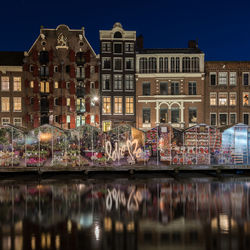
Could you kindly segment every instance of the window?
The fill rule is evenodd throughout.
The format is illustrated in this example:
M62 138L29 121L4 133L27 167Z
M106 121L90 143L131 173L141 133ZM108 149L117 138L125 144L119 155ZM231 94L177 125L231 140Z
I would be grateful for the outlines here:
M249 84L249 73L243 73L243 84L244 86L248 86Z
M122 38L122 36L121 32L117 31L116 33L115 31L114 38Z
M189 110L189 123L196 123L197 121L197 108L194 107L190 107Z
M227 72L219 72L218 77L218 84L221 85L226 85L227 83Z
M76 120L76 126L78 127L84 125L85 125L85 116L81 115L77 115Z
M191 60L192 64L191 62L192 65L191 66L192 70L190 71L195 72L199 72L200 71L199 66L200 68L199 63L199 58L197 57L192 57L192 62Z
M122 71L122 58L114 58L114 70L117 71Z
M177 107L172 107L171 110L171 123L178 123L179 121L179 108Z
M111 58L105 57L103 58L102 59L102 69L111 69Z
M122 90L122 75L114 75L114 90Z
M143 95L150 96L150 83L144 83L142 84L143 90Z
M56 80L54 83L54 88L57 89L58 87L58 82Z
M128 70L133 70L134 68L134 59L132 58L125 58L125 69Z
M76 69L76 78L85 78L85 72L84 67L81 66L77 66Z
M210 105L212 106L216 106L217 104L217 93L210 93Z
M188 91L189 95L196 95L197 94L196 89L197 89L196 86L196 82L189 82L188 85L188 89L189 93Z
M54 72L57 73L58 71L58 66L54 66Z
M247 92L243 92L243 104L244 106L248 106L249 104L249 93Z
M139 72L142 73L147 73L147 58L140 58L139 63Z
M134 112L134 98L132 97L126 97L125 100L125 106L126 114L133 114Z
M49 93L50 92L49 83L50 82L45 82L41 81L40 84L40 92L45 93Z
M103 97L103 114L111 114L111 97Z
M133 90L134 88L134 76L132 75L125 75L125 90Z
M227 101L228 97L228 93L219 93L219 98L218 96L219 100L219 106L224 106L228 105L228 99Z
M160 108L160 123L167 123L168 121L168 109L166 108Z
M231 92L229 95L229 102L230 106L236 106L236 103L237 93Z
M92 124L95 123L95 115L91 115L91 121L90 121Z
M1 108L2 112L9 112L10 110L10 106L9 97L2 97L1 100Z
M110 53L111 51L111 43L109 42L102 42L102 52L105 53Z
M216 113L210 113L210 123L212 126L216 126L217 122L216 115Z
M114 97L114 114L122 114L122 97Z
M30 88L34 88L34 81L30 81Z
M180 58L178 57L174 58L176 57L171 57L171 72L174 72L172 73L176 72L180 72Z
M70 123L70 115L67 115L67 123Z
M236 124L237 120L236 122L236 113L230 113L230 123L231 125Z
M86 111L85 104L85 99L81 98L77 98L77 104L76 108L77 112L85 112Z
M13 77L13 91L21 91L21 77Z
M122 44L120 43L114 43L114 53L119 54L123 53L122 52Z
M219 117L219 124L222 126L227 125L227 114L223 114L225 113L221 114L220 112Z
M150 114L150 108L143 108L143 123L147 123L146 124L150 123L150 117L151 119Z
M132 53L134 52L134 43L127 43L126 41L125 46L125 52Z
M41 66L40 69L40 75L41 77L45 77L49 76L49 68L46 66Z
M182 62L182 72L190 72L190 58L188 57L183 57Z
M177 82L172 82L171 85L171 95L179 95L179 83Z
M168 95L168 83L166 82L160 82L160 95Z
M20 97L14 97L13 100L13 110L14 112L18 112L22 111L22 103L21 102L22 98Z
M102 128L104 132L107 132L111 130L111 128L112 122L110 121L103 121L102 124Z
M216 73L210 73L210 84L211 86L215 86L216 84Z
M243 116L243 123L247 125L249 125L249 114L248 113L244 113Z
M16 117L17 118L13 118L13 124L16 126L22 126L22 118Z
M237 82L236 81L236 72L230 72L230 80L229 84L235 86Z
M111 90L111 86L110 75L102 75L102 89L105 90Z
M156 73L157 71L156 58L152 57L150 57L149 60L149 73Z
M1 90L4 91L9 91L9 77L7 76L2 76L1 79Z
M6 125L10 124L10 119L11 118L5 117L3 118L2 119L2 125Z
M67 106L70 106L70 98L67 98Z

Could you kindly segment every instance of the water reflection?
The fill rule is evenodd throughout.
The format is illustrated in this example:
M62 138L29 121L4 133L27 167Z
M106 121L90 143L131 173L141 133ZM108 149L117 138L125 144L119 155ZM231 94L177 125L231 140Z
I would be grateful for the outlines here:
M121 249L125 250L160 249L248 249L250 241L250 179L224 179L223 181L202 179L182 182L170 179L132 180L120 179L111 183L103 181L77 181L66 184L62 181L33 183L20 184L16 181L13 185L8 182L0 183L0 250L67 249L73 250L88 249Z

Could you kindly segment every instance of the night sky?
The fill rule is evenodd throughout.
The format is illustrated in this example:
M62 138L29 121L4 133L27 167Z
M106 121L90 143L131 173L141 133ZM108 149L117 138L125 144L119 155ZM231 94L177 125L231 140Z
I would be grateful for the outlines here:
M28 50L39 34L41 24L46 28L55 28L60 24L66 24L71 28L79 29L85 27L86 36L96 53L99 53L99 30L111 29L114 23L118 21L122 23L124 29L137 31L137 35L144 34L144 48L186 48L188 40L198 39L199 47L206 53L206 60L250 60L250 2L245 0L225 1L214 0L206 1L188 0L184 1L180 0L165 1L149 0L140 1L134 0L121 1L71 0L66 1L50 0L34 1L26 0L8 0L6 1L1 1L0 26L1 31L0 48L1 51L19 51Z

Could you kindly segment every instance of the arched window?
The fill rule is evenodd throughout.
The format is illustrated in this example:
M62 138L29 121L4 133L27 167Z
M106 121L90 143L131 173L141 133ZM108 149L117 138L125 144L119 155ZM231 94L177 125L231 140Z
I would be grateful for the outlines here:
M190 72L190 58L188 57L183 57L182 62L182 72Z
M122 36L121 32L118 31L114 33L114 38L122 38Z
M140 58L139 63L139 72L142 73L147 73L147 58Z
M192 60L192 72L198 72L200 71L199 67L200 68L199 62L199 58L197 57L193 57Z
M150 57L149 60L149 73L155 73L157 72L156 68L157 70L156 62L156 58L154 57Z

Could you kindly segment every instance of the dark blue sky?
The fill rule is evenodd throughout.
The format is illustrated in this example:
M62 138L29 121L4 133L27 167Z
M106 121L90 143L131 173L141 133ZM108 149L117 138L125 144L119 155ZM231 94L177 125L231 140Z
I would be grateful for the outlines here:
M1 33L0 38L0 50L4 51L19 50L28 50L36 38L39 34L40 25L49 28L53 28L62 23L66 24L71 28L80 28L85 26L86 36L96 52L99 53L99 29L111 29L115 21L121 22L124 28L130 30L136 30L138 35L143 33L144 39L144 46L148 48L176 48L187 47L187 41L193 39L198 39L200 48L206 53L206 60L250 60L250 2L246 0L224 1L214 0L206 1L188 0L184 1L180 0L171 1L145 0L110 1L106 0L99 1L95 0L70 0L66 1L50 0L34 1L26 0L8 0L1 3L0 26Z

